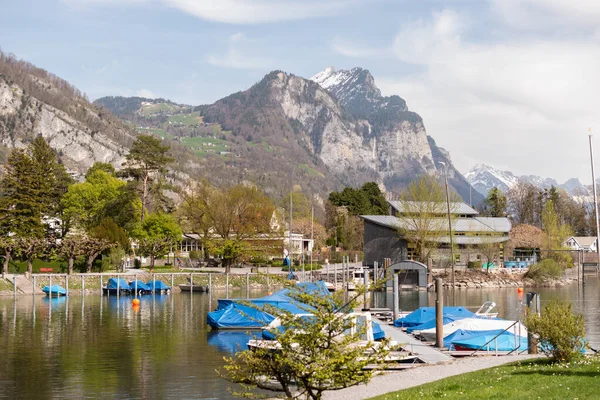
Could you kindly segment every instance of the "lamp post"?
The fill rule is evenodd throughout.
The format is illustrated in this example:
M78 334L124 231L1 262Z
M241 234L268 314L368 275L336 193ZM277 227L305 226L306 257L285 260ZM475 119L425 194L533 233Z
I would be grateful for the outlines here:
M449 226L448 227L449 231L450 243L451 264L452 280L452 289L454 293L455 287L455 264L453 248L453 240L451 220L450 206L449 191L447 175L447 165L443 162L439 162L439 164L443 165L444 169L445 190L446 194L447 211L448 221Z
M597 186L595 178L594 161L591 128L588 128L589 143L590 151L591 164L592 180L593 193L594 201L595 219L596 223L596 252L598 256L597 261L597 268L600 261L600 228L598 207L597 192ZM584 285L584 270L582 267L582 285Z

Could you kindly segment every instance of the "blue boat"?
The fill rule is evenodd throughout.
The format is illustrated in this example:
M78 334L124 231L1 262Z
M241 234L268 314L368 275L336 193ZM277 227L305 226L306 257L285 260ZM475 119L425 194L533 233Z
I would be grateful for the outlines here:
M133 292L137 292L139 294L149 294L152 292L152 288L142 281L138 280L134 280L129 283L129 285L131 288Z
M67 295L67 291L61 286L57 284L55 284L50 287L51 286L43 286L42 290L47 296L56 297L61 296L65 296Z
M444 338L444 346L451 350L463 350L498 351L514 351L519 352L527 350L527 336L518 336L511 332L501 330L479 331L467 331L460 329Z
M160 294L164 293L166 294L169 290L170 292L171 287L167 285L163 282L160 280L151 280L146 283L146 284L150 289L152 291L155 293Z
M393 322L396 327L404 327L408 328L423 324L433 320L435 325L436 314L435 307L421 307L404 317ZM461 306L455 306L451 307L443 307L443 317L452 318L453 320L473 317L474 313Z
M103 294L114 295L121 294L119 295L129 294L132 292L132 288L129 285L124 279L120 278L110 278L108 281L106 286L102 288Z
M311 312L311 307L301 303L290 297L289 298L290 289L286 288L271 295L256 299L219 299L217 308L213 311L208 313L207 322L213 329L259 329L268 325L275 317L269 312L269 308L284 310L293 314L307 314ZM306 282L296 284L304 291L310 293L320 295L324 297L331 297L330 293L327 289L323 282L311 283Z

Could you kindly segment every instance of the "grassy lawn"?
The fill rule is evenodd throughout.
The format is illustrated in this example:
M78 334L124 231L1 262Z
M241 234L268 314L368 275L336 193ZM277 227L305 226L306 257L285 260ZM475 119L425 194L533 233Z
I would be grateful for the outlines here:
M378 400L389 399L428 399L437 398L452 399L457 398L466 399L599 399L600 380L600 357L594 356L581 361L563 365L550 363L548 359L526 361L474 372L444 379L439 381L373 398Z
M13 284L11 284L8 280L0 278L0 291L12 291L13 289Z
M151 115L156 113L165 112L172 112L180 108L172 104L162 103L156 104L143 104L139 112L139 113L143 115Z

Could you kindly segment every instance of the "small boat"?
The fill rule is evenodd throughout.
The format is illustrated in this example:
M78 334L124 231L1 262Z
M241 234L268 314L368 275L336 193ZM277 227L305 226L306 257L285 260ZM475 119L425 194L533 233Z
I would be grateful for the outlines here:
M449 335L461 329L465 331L476 332L498 330L505 330L508 332L518 336L527 336L527 328L519 322L509 320L474 318L463 318L443 325L443 337L445 338ZM434 341L436 336L436 327L419 331L413 331L413 333L419 336L424 340L429 341Z
M463 350L500 351L507 352L515 351L519 352L528 350L527 336L520 336L508 331L498 330L473 332L460 329L448 336L444 340L444 346L451 350L455 350L459 351Z
M52 297L65 296L67 295L67 291L61 286L57 284L55 284L50 287L51 286L45 286L41 289L47 296Z
M183 284L179 284L178 286L182 292L199 292L197 293L203 292L207 292L209 291L209 287L204 285L197 285Z
M325 281L324 284L328 291L330 292L334 292L336 289L335 285L333 283Z
M168 294L172 288L163 282L160 280L151 280L146 283L146 284L150 289L150 291L155 293L156 294Z
M136 293L140 295L145 294L151 294L152 292L152 287L148 285L142 281L138 280L134 280L129 283L129 285L131 288L133 293Z
M129 285L124 279L120 278L110 278L108 281L106 286L102 288L103 294L114 295L126 295L131 293L132 289Z

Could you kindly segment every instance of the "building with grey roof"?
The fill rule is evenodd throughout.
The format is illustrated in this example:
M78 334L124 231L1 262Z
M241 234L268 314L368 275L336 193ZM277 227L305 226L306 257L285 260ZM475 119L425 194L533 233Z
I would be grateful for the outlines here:
M428 263L438 267L450 261L450 246L449 223L447 213L447 203L403 201L389 201L390 209L389 215L362 215L364 226L364 257L366 265L372 266L376 260L382 266L384 258L390 258L392 263L419 258L414 250L414 246L403 232L420 229L417 227L426 220L429 229L438 232L430 240L437 243L432 247L437 247ZM451 218L452 236L455 247L455 259L456 265L466 265L471 261L488 261L479 249L488 244L497 244L499 249L498 256L498 265L502 257L502 250L504 243L508 241L511 224L508 218L480 217L477 211L465 203L451 203ZM419 218L423 214L428 217Z

